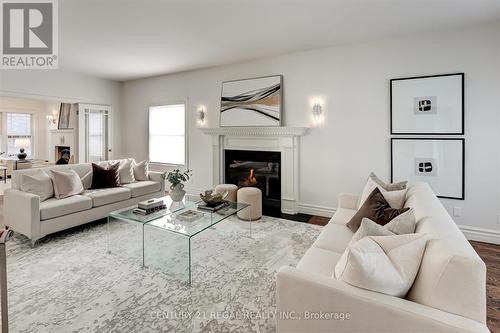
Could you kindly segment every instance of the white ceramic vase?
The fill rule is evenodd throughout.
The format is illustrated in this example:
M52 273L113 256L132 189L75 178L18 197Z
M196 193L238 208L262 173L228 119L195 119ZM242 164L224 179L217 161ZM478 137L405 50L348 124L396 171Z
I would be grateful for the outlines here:
M172 200L172 201L177 202L178 202L182 201L187 191L183 190L184 186L183 184L179 184L175 186L170 186L171 191L169 193Z

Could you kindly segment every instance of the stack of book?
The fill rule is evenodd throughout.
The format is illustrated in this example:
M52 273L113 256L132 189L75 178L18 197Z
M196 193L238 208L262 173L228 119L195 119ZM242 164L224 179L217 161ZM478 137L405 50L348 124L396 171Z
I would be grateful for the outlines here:
M152 199L144 201L138 203L138 208L137 208L132 211L136 214L143 215L148 215L152 213L154 213L167 208L165 204L162 199Z

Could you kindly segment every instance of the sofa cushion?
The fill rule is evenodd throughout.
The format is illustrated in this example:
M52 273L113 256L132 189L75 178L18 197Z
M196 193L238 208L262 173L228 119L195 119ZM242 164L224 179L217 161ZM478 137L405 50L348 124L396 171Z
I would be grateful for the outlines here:
M79 176L74 170L70 169L68 170L50 170L54 191L54 196L59 199L68 197L82 193L84 189L82 182Z
M307 250L305 254L302 258L297 265L297 268L304 271L319 274L331 278L334 271L335 266L341 255L339 253L332 251L315 247L312 247Z
M38 170L32 175L23 174L21 178L22 179L21 188L22 191L37 195L40 197L40 203L54 196L54 190L51 177L41 170Z
M145 181L149 179L148 175L149 171L149 161L145 160L137 163L134 159L133 165L134 175L136 181Z
M393 184L386 184L386 186L380 186L374 179L370 177L367 182L364 188L358 204L358 209L360 209L363 204L369 196L370 196L374 189L378 188L384 197L392 208L398 209L402 208L405 202L406 191L406 182L404 182ZM391 190L386 189L391 187Z
M404 235L376 236L370 236L363 238L349 246L336 265L335 270L335 277L357 287L378 292L397 297L404 297L412 285L419 269L426 242L426 238L424 234L406 234Z
M70 214L90 209L92 208L92 200L88 197L81 195L76 195L61 199L51 198L45 201L40 203L40 220L46 220L61 216Z
M119 170L119 162L114 163L116 164L111 164L107 167L105 167L92 163L92 189L97 189L117 187L120 186L120 178L118 168Z
M486 266L469 244L462 243L457 239L432 239L427 243L419 273L406 299L459 315L484 323L486 318L486 292L485 287Z
M131 193L131 197L136 197L151 193L160 191L161 189L161 185L159 182L149 181L141 181L137 182L123 185L123 187L130 189Z
M329 224L333 224L346 225L352 218L356 213L357 211L352 209L342 208L337 208L334 214L330 220Z
M122 187L113 187L115 188L99 189L92 189L84 191L84 195L92 199L92 203L93 207L97 207L105 205L112 203L129 199L131 196L131 192L128 188Z
M410 209L409 208L393 209L389 204L379 189L375 188L352 219L346 224L353 232L357 231L361 223L362 218L366 217L379 224L384 225L391 221L392 219Z
M323 229L319 236L316 240L313 245L315 247L332 251L342 254L351 240L353 233L347 226L333 223L328 223Z

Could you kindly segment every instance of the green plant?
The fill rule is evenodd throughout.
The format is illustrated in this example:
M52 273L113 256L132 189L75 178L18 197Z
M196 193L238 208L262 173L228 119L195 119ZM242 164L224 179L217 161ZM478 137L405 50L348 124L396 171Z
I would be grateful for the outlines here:
M182 172L178 169L175 169L167 174L167 180L171 183L172 187L174 187L189 180L192 175L192 171L188 169Z

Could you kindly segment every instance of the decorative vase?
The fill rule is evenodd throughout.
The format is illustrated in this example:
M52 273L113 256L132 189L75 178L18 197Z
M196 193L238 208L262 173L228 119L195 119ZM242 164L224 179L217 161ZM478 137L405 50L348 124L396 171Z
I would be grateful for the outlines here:
M183 184L179 184L175 186L171 185L170 188L171 189L170 193L169 193L172 200L172 201L177 202L182 201L187 191L183 190L184 186Z

